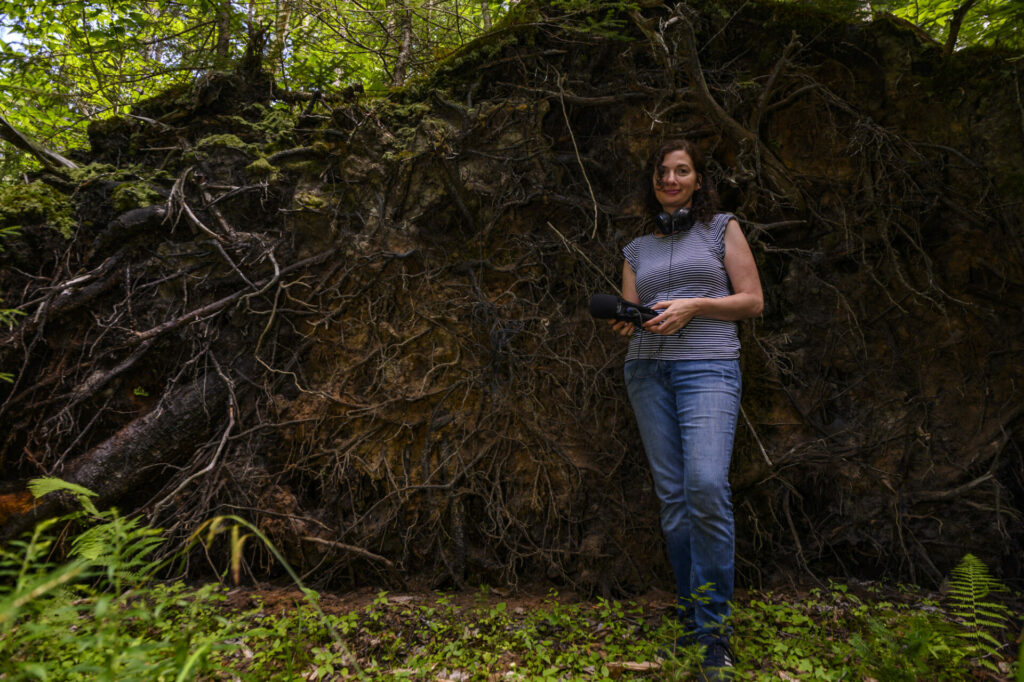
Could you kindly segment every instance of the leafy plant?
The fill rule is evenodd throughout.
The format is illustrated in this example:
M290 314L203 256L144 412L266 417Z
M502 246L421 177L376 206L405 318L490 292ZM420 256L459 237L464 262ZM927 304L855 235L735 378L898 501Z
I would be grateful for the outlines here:
M172 3L149 0L69 0L57 3L40 0L0 0L0 90L6 96L2 114L18 129L54 149L85 145L88 122L131 113L132 105L185 85L214 70L228 70L241 58L254 35L260 35L262 66L273 72L278 85L293 90L339 91L356 82L368 91L403 85L409 78L426 73L439 58L464 45L506 15L515 2L489 0L451 4L450 0L366 0L358 3L327 0L234 3L217 0L184 0ZM9 179L38 164L27 154L11 154L0 144L0 178Z
M861 20L870 19L871 13L887 12L912 23L947 45L947 51L951 53L956 46L983 45L1020 49L1024 44L1024 4L1005 0L878 0L867 3L856 0L787 0L793 4L811 5L840 17Z
M864 630L851 638L851 646L863 662L865 673L877 679L912 682L933 676L940 670L957 670L967 653L956 646L956 630L946 621L931 618L921 613L909 613L901 616L872 616L867 619Z
M991 575L986 565L973 554L967 553L951 571L948 601L951 612L962 627L961 634L970 644L971 653L982 656L982 664L998 672L997 668L989 659L998 657L1003 644L991 633L1008 628L1010 612L1006 606L992 598L994 594L1008 592L1007 588Z
M698 644L660 661L654 652L683 633L669 606L616 600L567 601L555 592L525 608L484 586L459 606L456 594L397 595L381 590L363 606L336 613L325 613L318 595L291 574L299 592L290 607L270 611L256 595L245 605L228 606L228 590L217 582L196 587L157 579L170 564L151 560L161 532L95 506L93 492L58 479L38 479L31 486L36 495L63 494L77 498L82 510L37 525L33 532L0 548L0 676L4 679L117 680L249 679L254 680L334 679L593 680L692 680L702 654ZM948 612L934 598L910 586L853 588L838 583L792 598L754 591L732 606L737 680L813 679L956 680L993 668L1012 676L992 631L1009 619L992 597L1001 587L976 558L966 558L953 572ZM223 516L208 520L193 536L194 546L226 539L232 556L222 575L236 577L247 537L264 542L287 570L292 570L256 527L241 517Z
M236 613L230 619L222 606L225 589L214 583L191 589L179 582L163 584L155 576L169 564L151 559L155 549L163 543L162 531L144 525L139 518L122 518L116 510L99 510L92 501L96 494L83 487L54 478L33 479L28 486L33 495L66 494L76 498L82 510L37 524L31 534L0 549L0 679L180 680L252 673L264 680L313 660L309 641L333 642L332 651L344 651L346 646L316 602L317 595L296 582L307 598L306 605L287 617L253 627L254 613ZM245 520L221 517L206 524L196 538L209 541L225 530L230 531L233 552L241 553L245 536L237 532ZM244 637L256 642L268 635L276 645L266 648L271 655L257 662L236 654ZM63 546L68 557L62 564L53 560ZM69 543L58 543L57 538L75 528ZM254 527L250 532L266 540Z

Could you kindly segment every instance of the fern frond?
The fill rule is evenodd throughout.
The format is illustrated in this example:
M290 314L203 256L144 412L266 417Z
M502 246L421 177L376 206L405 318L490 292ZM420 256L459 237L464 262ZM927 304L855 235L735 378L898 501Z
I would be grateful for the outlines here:
M72 540L72 555L88 562L92 565L105 568L107 577L115 583L124 580L135 582L150 575L160 566L148 560L153 551L163 543L162 530L142 525L139 519L126 519L119 516L113 511L111 520L88 529Z
M990 631L1007 628L1010 620L1010 611L1005 605L993 600L990 594L1009 591L1000 581L991 575L985 563L968 552L951 572L948 597L950 612L962 627L961 636L971 641L979 656L998 656L1002 644Z
M30 492L37 498L53 492L61 491L68 492L76 496L79 502L88 514L98 514L98 510L89 498L98 496L96 493L82 486L54 477L45 477L30 480L27 485Z

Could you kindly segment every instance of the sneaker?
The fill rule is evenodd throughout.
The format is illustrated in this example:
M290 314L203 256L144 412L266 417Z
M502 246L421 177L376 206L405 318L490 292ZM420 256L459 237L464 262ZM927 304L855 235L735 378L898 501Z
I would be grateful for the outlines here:
M700 669L701 676L699 679L711 682L723 682L733 679L733 657L727 637L713 635L705 635L699 639L706 647Z

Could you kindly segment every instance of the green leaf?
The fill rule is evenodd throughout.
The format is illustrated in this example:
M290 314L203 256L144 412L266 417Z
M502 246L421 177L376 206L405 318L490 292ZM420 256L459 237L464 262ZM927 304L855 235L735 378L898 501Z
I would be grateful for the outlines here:
M88 496L96 496L96 493L76 484L68 482L58 478L39 478L30 480L27 486L32 494L37 498L52 492L63 490Z

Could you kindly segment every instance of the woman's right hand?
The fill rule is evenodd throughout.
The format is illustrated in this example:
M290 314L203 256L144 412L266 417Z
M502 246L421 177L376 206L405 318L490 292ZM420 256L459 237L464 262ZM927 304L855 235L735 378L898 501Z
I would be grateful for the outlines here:
M628 337L634 333L636 328L633 322L610 319L607 321L618 334Z

